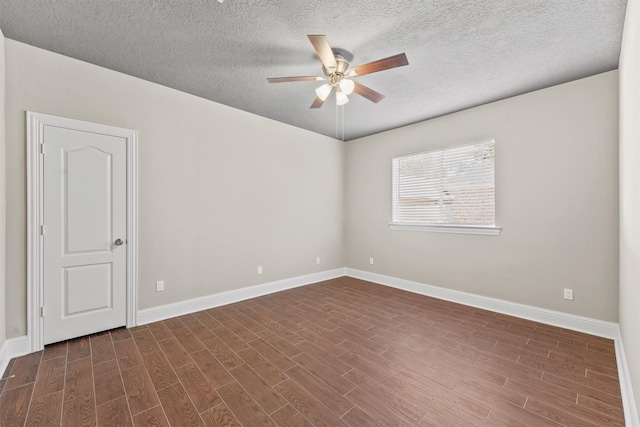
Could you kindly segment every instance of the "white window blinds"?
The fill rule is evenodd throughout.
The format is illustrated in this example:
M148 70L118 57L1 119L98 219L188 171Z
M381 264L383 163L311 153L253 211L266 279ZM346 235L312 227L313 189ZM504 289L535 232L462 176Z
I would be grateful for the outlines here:
M495 140L491 139L449 148L398 156L393 158L393 223L400 224L433 225L454 225L495 226Z

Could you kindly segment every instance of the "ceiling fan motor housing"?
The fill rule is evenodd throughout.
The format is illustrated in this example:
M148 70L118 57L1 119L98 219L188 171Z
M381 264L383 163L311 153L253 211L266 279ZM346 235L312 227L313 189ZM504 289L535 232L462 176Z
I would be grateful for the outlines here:
M348 71L350 66L349 62L340 55L335 55L336 62L336 66L335 70L327 69L323 63L322 69L324 74L330 79L332 83L337 84L344 76Z

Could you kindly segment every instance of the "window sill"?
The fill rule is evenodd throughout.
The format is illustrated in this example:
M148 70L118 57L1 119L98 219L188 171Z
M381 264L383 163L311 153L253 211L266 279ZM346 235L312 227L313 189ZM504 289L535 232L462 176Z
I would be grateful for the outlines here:
M432 225L416 224L394 223L390 223L389 228L394 231L410 231L431 232L465 234L490 235L495 236L499 235L501 231L501 227L487 226L452 225Z

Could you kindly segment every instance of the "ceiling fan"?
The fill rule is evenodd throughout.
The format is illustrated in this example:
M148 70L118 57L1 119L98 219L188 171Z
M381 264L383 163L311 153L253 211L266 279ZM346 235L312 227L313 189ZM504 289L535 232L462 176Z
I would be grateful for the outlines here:
M409 65L405 53L395 55L355 67L351 67L348 61L340 53L336 53L330 46L328 39L325 35L307 35L317 55L321 61L324 77L314 76L302 76L267 78L268 83L276 83L306 81L330 81L316 89L316 98L310 108L320 108L334 88L336 89L336 105L345 105L349 100L347 96L354 92L377 104L383 99L383 95L366 86L354 81L351 78L373 73L397 67Z

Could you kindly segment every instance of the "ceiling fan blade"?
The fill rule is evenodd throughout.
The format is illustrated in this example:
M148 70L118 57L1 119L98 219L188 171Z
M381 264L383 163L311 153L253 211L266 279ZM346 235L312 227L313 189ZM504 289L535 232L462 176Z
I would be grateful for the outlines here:
M316 98L310 107L312 109L320 108L324 103L325 101L318 97L316 97Z
M382 100L385 96L373 90L366 86L354 81L355 86L354 87L354 92L358 94L375 103L377 103Z
M351 77L359 76L373 73L397 67L408 65L408 61L404 52L396 55L375 61L351 68L347 75Z
M307 35L316 53L327 70L332 71L336 69L337 65L335 57L332 49L329 43L328 38L324 35Z
M326 79L322 77L312 76L293 76L291 77L284 77L270 78L266 78L269 83L296 82L301 81L319 81L324 80Z

